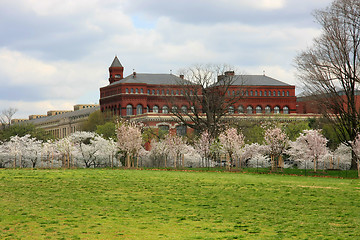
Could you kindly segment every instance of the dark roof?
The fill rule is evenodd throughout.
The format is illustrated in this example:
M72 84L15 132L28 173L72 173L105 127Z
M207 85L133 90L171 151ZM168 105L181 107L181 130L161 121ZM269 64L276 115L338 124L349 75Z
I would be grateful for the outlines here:
M27 124L29 123L37 125L43 123L59 120L64 118L68 118L85 116L89 115L94 112L100 109L99 105L95 107L90 108L86 108L74 111L68 112L61 114L34 119L22 122L19 124Z
M116 55L110 67L124 67L122 65L117 57Z
M232 85L254 86L292 86L288 84L275 79L264 75L235 75L234 78L234 84Z
M142 83L158 85L178 85L184 81L187 81L177 76L170 74L160 74L136 73L136 75L132 74L119 81L114 82L109 85L113 85L123 83Z

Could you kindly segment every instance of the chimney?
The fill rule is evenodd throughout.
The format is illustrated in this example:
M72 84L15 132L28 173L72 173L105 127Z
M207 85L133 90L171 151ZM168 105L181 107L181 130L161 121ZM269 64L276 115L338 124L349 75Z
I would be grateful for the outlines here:
M225 74L225 76L234 76L235 74L235 72L233 71L226 71Z
M134 70L133 74L133 78L137 77L136 76L136 72Z
M184 75L181 74L179 77L182 79L184 79Z

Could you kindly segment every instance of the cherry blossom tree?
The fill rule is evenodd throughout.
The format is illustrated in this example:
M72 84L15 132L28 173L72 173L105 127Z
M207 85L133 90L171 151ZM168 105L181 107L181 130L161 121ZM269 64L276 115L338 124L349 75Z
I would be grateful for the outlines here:
M357 163L358 176L360 179L360 158L359 160L360 156L360 134L357 134L357 135L355 139L352 144L352 146L353 150L357 157L356 161Z
M70 160L71 154L74 149L73 145L69 136L65 138L59 139L56 143L57 149L60 154L62 157L62 166L65 167L70 167Z
M289 140L286 134L281 128L277 127L273 127L266 130L264 135L265 147L266 152L270 155L271 159L271 162L272 170L276 170L277 168L281 163L279 162L279 158L284 151L288 145Z
M253 143L251 144L245 144L244 148L243 149L243 153L242 157L246 160L247 167L260 167L264 168L270 166L270 162L269 158L266 154L267 148L266 150L266 146L258 144L259 143Z
M318 166L318 162L324 155L328 154L328 150L326 146L328 140L321 134L321 130L304 130L296 140L296 141L290 143L290 149L286 152L294 159L298 159L304 161L311 160L314 164L314 171L316 172Z
M221 146L222 149L225 154L228 154L229 158L230 161L228 165L233 166L235 162L237 166L237 162L236 159L238 159L238 161L241 168L241 160L243 152L243 148L245 143L245 138L243 134L241 133L238 134L237 129L233 128L229 128L219 135L219 139Z
M140 151L142 148L142 137L141 130L142 126L133 122L124 121L120 121L117 125L117 137L118 141L117 141L119 149L125 153L127 159L126 163L127 167L133 166L134 168L136 158L138 161L138 156ZM137 160L137 164L138 166L138 162Z
M206 165L203 163L206 163L208 167L209 165L211 150L210 148L213 141L213 140L210 136L210 135L207 131L203 131L198 140L195 142L194 147L196 151L200 154L201 158L201 167L203 167Z
M167 150L168 150L170 158L171 157L172 157L175 169L179 165L184 166L184 160L183 162L185 151L186 153L186 144L181 137L174 134L168 134L163 141L165 142Z

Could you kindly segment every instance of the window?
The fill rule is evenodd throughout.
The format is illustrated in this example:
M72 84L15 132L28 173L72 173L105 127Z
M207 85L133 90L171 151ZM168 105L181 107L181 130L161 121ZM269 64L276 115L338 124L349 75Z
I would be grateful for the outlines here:
M155 91L158 93L155 94L159 95L160 94L159 90Z
M271 96L271 91L267 92L269 93L269 96Z
M243 112L244 114L244 109L242 105L241 104L238 108L238 113L242 114Z
M152 92L152 95L155 95L155 90L153 88Z
M250 93L250 96L253 96L253 91L251 89Z
M264 92L264 96L267 96L267 92L265 90Z
M234 97L235 95L235 91L233 89L232 94Z
M245 94L247 97L249 95L247 90Z
M273 96L276 96L276 91L273 91Z
M195 107L193 106L190 107L192 113L195 113Z
M186 106L182 106L181 109L182 113L187 113L187 107Z
M171 95L174 95L174 90L171 90Z
M261 106L257 106L256 109L256 114L261 114L262 112L262 107Z
M176 95L179 95L179 90L176 90Z
M161 125L158 127L160 132L167 133L169 132L169 126L167 125Z
M143 89L141 87L140 92L142 95L143 93Z
M185 136L187 132L187 128L186 125L180 125L176 126L176 134L179 136Z
M167 89L166 94L169 95L169 90L168 91Z
M190 90L190 95L193 95L193 90Z
M156 104L153 108L153 112L156 113L160 112L159 111L159 108Z
M142 114L143 110L142 105L138 104L140 105L137 105L136 110L136 114L138 115Z
M266 106L265 108L265 112L266 114L270 114L271 113L271 109L270 106Z
M184 95L184 93L182 89L181 91L181 95Z
M162 111L162 113L168 113L168 109L169 110L167 106L165 106L167 105L163 106Z
M134 93L134 91L132 87L130 91L132 93Z
M281 96L281 94L279 90L278 92L278 96Z
M138 93L138 89L136 87L135 92L137 95Z
M164 95L164 90L163 91L162 89L161 94Z
M253 112L253 108L250 106L248 106L247 109L247 114L252 114Z
M289 114L289 109L286 105L283 109L283 114Z
M232 106L230 106L228 110L229 115L230 114L234 114L234 107Z
M132 104L131 106L130 104L126 106L126 115L128 116L133 115L133 111Z
M262 91L259 91L259 96L262 96Z
M280 109L277 105L275 108L274 106L274 112L275 114L279 114L280 113Z
M173 106L171 110L172 110L173 113L176 113L178 108L176 107L178 106Z
M126 93L129 93L129 89L127 87L125 90Z
M255 91L255 96L258 96L258 91Z
M150 110L149 106L146 106L146 112L149 113L149 108Z
M286 96L289 96L289 91L287 91L286 94Z
M148 88L147 93L150 94L150 90Z

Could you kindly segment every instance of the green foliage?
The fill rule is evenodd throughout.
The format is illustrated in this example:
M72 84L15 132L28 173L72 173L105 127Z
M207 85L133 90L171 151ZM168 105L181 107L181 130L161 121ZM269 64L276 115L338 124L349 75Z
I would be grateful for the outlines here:
M106 139L113 138L111 139L115 140L117 139L116 134L116 124L113 122L106 122L105 124L99 125L96 126L96 130L95 132L102 136Z
M87 131L94 132L96 131L98 125L103 125L106 123L106 119L104 114L101 111L101 109L90 114L86 122L84 122L81 128L83 131Z
M0 131L0 140L3 141L7 141L11 138L10 137L18 135L20 137L27 135L25 134L30 134L31 136L36 138L39 140L43 140L45 141L49 139L53 139L54 138L50 133L46 133L43 129L39 128L37 128L32 124L14 124L9 127L7 127L4 129Z
M308 130L310 129L309 124L309 122L301 121L295 121L297 122L292 122L284 125L284 130L287 135L291 141L294 141L299 137L303 130Z
M360 182L355 180L269 175L243 174L212 172L137 171L133 170L114 170L98 169L76 170L41 170L31 171L23 169L11 170L0 170L0 207L2 211L0 225L0 239L143 239L331 239L360 239L360 219L358 215L360 211L359 194Z
M262 143L264 139L264 130L258 122L248 121L242 121L236 124L239 132L242 132L245 137L245 142L249 144L254 143Z

